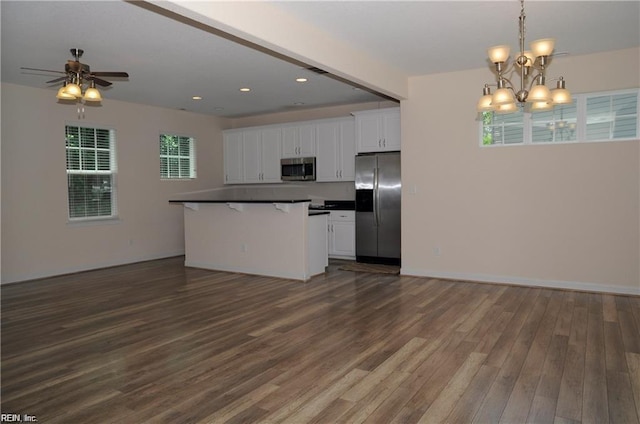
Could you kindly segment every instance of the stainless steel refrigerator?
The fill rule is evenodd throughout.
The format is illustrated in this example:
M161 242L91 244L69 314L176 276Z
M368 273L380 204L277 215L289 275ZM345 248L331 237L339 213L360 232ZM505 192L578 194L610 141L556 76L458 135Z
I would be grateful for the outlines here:
M356 173L355 179L356 199L356 261L361 262L391 264L400 264L401 236L401 181L400 152L384 152L384 153L357 154L355 163Z

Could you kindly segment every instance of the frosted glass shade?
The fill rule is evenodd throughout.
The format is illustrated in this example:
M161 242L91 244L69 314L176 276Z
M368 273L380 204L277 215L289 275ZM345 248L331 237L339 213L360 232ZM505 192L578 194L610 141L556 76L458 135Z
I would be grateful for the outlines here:
M531 104L530 110L533 111L542 111L551 109L554 106L550 103L544 102L536 102Z
M510 51L510 47L507 45L501 45L499 46L495 46L488 49L488 54L489 58L492 63L506 62L509 56Z
M552 52L554 48L555 42L554 38L548 38L536 40L531 43L531 47L534 57L545 56L549 56Z
M551 91L552 102L555 104L568 104L572 103L572 100L570 92L566 89L562 88L558 88Z
M66 87L67 86L64 86L59 89L57 93L56 98L60 100L76 100L75 96L71 94L69 94L65 91Z
M530 102L532 103L539 102L543 102L547 103L547 102L551 101L551 94L549 89L545 85L539 84L534 86L527 97L526 102Z
M490 111L493 110L492 103L492 97L494 97L490 94L487 94L482 96L479 100L477 104L477 111L480 112Z
M83 96L82 95L81 89L77 84L73 83L67 85L64 89L64 93L74 96L75 98L79 98Z
M506 88L500 88L493 94L492 98L492 102L491 102L494 107L499 106L510 103L514 103L515 101L512 91Z
M511 113L515 112L519 109L518 108L515 103L509 103L498 106L495 110L495 112L501 114Z
M535 58L536 58L532 52L533 51L525 51L523 53L527 60L524 66L528 67L533 66L534 61L535 63Z
M92 87L87 89L83 98L86 101L94 102L98 102L102 100L100 92L96 89L96 88Z

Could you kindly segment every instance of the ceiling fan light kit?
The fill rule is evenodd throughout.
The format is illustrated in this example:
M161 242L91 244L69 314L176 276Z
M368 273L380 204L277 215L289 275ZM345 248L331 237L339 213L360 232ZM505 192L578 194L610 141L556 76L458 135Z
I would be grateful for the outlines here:
M69 50L75 59L67 61L64 71L60 71L32 68L20 68L27 70L50 72L61 73L66 75L47 82L52 83L63 82L63 86L57 91L56 98L65 101L98 103L103 99L100 91L96 88L96 84L105 87L112 85L112 83L99 77L118 77L127 78L130 76L125 72L91 72L90 66L79 61L84 52L82 49L74 48Z
M555 40L551 38L536 40L532 42L530 51L525 51L525 23L524 0L521 0L521 10L519 18L519 50L518 55L512 63L508 63L510 49L508 45L494 46L487 50L490 61L494 64L497 77L497 91L492 95L489 84L485 84L482 97L478 101L476 108L478 112L512 113L527 105L529 110L546 110L560 104L572 103L571 94L566 88L564 78L560 77L557 82L557 88L550 90L545 85L546 68L555 45ZM519 72L520 80L519 89L506 75L514 71ZM532 76L533 71L537 74Z

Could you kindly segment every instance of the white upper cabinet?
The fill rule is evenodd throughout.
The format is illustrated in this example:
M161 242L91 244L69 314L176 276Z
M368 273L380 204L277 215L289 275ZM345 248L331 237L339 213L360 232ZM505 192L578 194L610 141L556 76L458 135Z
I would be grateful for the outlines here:
M258 183L281 183L280 174L281 130L278 126L267 128L253 128L224 131L224 156L225 184Z
M354 112L356 127L356 141L358 153L384 151L397 151L401 149L400 118L400 108L390 108L356 112Z
M345 118L343 119L333 119L317 123L316 131L317 137L316 175L317 181L353 181L355 177L355 124L353 118Z
M316 144L315 131L315 125L311 123L303 123L299 124L288 124L282 127L282 158L305 157L312 157L316 155L315 144Z
M280 128L268 128L264 129L251 129L243 131L243 145L244 183L267 183L280 182L280 158L281 132Z
M262 130L261 158L262 174L262 182L281 182L281 172L280 163L281 155L282 133L281 128L268 128Z
M224 184L235 184L243 182L243 139L242 132L236 131L232 132L224 132L223 137L224 176Z

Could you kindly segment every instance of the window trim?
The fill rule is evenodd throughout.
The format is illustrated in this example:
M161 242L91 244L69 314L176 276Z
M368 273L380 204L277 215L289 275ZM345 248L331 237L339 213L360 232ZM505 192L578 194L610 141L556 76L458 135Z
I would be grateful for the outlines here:
M596 92L573 94L573 100L576 105L576 139L564 141L538 142L533 141L533 127L532 112L523 112L523 138L522 142L516 143L501 143L483 144L484 125L482 117L483 112L478 112L479 130L479 146L483 148L504 147L508 146L539 145L549 146L550 145L575 144L614 142L636 141L640 139L640 88L629 88L631 89L611 90ZM626 94L637 94L636 117L636 138L614 138L591 140L586 140L587 128L587 115L587 99L591 97L612 96Z
M160 177L160 181L191 181L197 179L197 166L196 143L196 137L182 133L170 131L160 131L158 137L158 145ZM164 176L162 173L162 157L168 157L186 158L186 156L174 155L163 155L161 152L160 140L163 135L177 137L188 138L190 142L189 157L190 177L176 177Z

